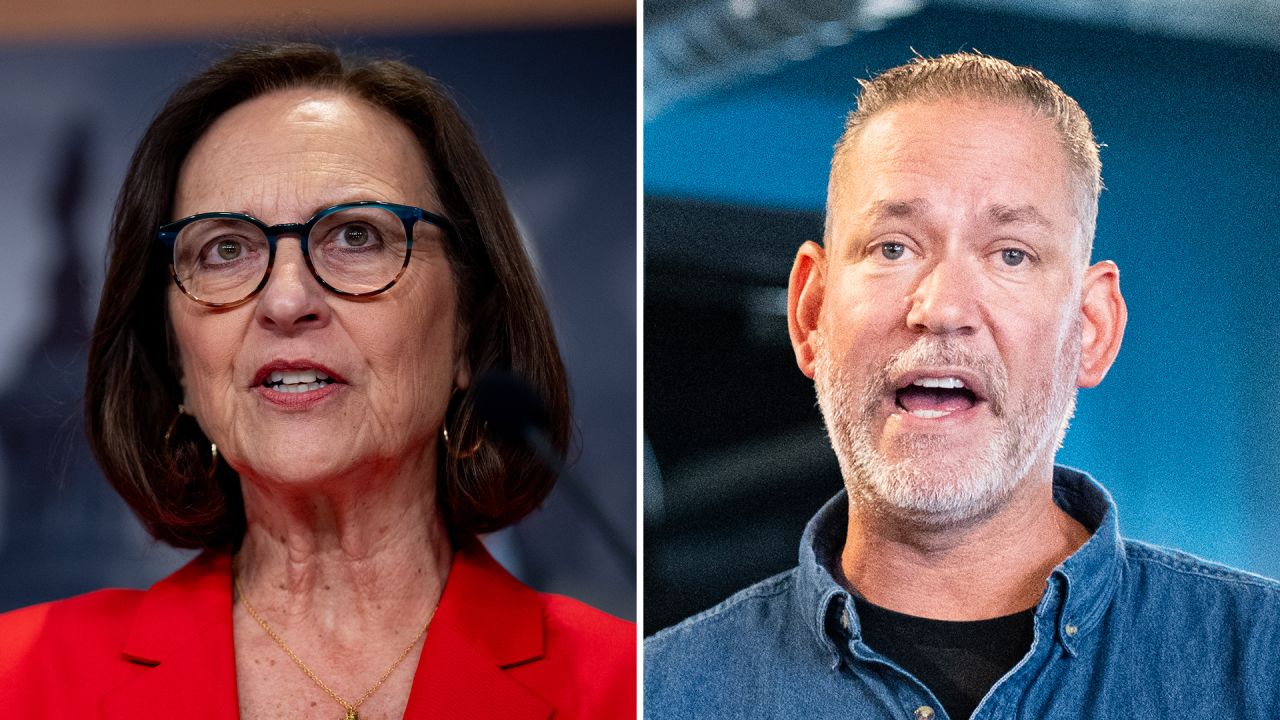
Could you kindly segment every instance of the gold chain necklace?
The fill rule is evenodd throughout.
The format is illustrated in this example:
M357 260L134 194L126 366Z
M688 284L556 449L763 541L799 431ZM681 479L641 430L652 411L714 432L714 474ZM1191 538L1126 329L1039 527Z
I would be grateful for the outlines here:
M287 645L250 603L244 591L238 574L232 578L237 595L249 614L302 672L322 690L346 710L345 720L359 720L357 709L376 692L407 657L420 640L425 636L437 609L433 608L425 623L411 642L370 688L369 688L353 702L349 702L336 693L313 672Z

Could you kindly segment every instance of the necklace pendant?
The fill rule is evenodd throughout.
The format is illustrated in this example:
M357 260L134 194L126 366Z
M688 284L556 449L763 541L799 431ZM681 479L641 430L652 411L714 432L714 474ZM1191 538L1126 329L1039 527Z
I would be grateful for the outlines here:
M345 720L359 720L358 714L355 708L347 708L346 713Z

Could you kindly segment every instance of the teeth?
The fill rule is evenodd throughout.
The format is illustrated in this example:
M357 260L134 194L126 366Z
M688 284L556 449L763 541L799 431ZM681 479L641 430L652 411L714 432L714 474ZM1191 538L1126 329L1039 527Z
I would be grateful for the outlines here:
M965 387L963 381L958 378L952 377L943 377L939 378L931 377L922 377L911 383L916 386L931 388L938 388L957 389Z
M911 410L910 412L914 416L926 419L934 419L946 416L952 413L948 411L923 409Z
M287 393L303 393L320 389L329 384L328 382L315 382L304 384L283 384L272 388L277 391Z
M312 370L288 371L272 371L266 383L268 385L279 385L281 390L285 386L311 385L319 383L322 385L331 382L331 378L322 372L311 369Z

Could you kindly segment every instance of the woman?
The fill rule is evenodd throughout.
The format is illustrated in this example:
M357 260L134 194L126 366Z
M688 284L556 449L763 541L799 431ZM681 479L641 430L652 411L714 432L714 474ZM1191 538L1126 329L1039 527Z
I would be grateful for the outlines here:
M130 167L113 222L111 259L93 339L86 404L89 439L108 478L158 539L206 552L149 591L104 591L0 617L0 694L7 709L38 717L539 717L634 717L634 627L573 601L532 592L497 566L473 536L515 523L546 497L555 477L529 450L489 439L471 404L476 379L489 370L508 370L526 379L546 402L551 443L564 455L570 417L563 371L543 301L498 185L455 107L431 79L397 62L348 66L323 47L290 45L242 49L178 90L145 134Z

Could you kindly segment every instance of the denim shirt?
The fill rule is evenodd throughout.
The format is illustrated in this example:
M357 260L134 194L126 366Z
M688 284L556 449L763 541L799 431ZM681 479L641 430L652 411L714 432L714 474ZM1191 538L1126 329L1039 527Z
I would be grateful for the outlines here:
M1034 614L1034 635L1030 651L985 695L973 718L1176 718L1180 720L1275 717L1280 711L1280 582L1210 563L1187 554L1120 538L1112 499L1105 489L1084 473L1060 467L1054 471L1054 501L1092 533L1090 540L1052 572ZM644 714L646 718L888 718L928 720L948 717L938 700L919 680L865 644L850 593L834 580L847 524L847 496L841 492L810 520L802 539L798 567L750 587L713 608L654 635L644 643Z

